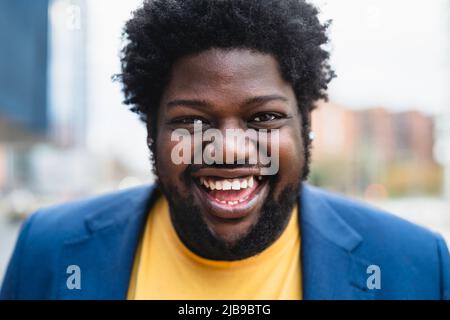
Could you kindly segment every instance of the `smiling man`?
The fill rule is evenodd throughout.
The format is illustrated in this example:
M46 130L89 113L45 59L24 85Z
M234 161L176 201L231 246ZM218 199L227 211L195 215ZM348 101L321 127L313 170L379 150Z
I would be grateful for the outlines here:
M311 145L310 114L317 100L326 98L327 85L334 76L328 63L329 54L322 47L327 43L326 26L319 22L317 9L301 0L154 0L145 2L125 27L126 44L122 58L122 74L117 78L123 83L126 102L146 122L156 184L42 210L31 216L23 227L2 288L1 297L8 299L377 299L448 299L450 295L449 253L444 241L440 236L383 212L322 191L307 185Z

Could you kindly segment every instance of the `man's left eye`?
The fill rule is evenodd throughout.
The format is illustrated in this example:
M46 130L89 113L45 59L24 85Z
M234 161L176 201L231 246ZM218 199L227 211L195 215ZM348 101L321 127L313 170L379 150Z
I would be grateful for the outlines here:
M260 123L261 122L266 122L276 120L281 118L279 115L271 113L261 113L263 114L259 114L254 117L253 117L251 121L254 122Z

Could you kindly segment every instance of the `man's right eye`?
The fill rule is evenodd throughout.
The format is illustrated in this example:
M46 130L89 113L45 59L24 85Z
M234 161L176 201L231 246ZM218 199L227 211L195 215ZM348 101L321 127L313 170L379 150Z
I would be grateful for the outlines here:
M183 117L185 118L180 118L173 120L173 123L177 124L186 125L206 125L208 122L205 120L201 118L197 117Z

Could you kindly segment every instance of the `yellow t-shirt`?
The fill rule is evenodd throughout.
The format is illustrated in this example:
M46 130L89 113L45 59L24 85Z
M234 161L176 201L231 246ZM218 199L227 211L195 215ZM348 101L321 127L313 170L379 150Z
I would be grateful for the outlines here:
M300 255L300 234L298 225L297 208L294 209L288 225L283 233L273 244L258 255L240 261L222 261L208 260L193 253L181 242L171 222L168 204L164 197L160 197L150 212L142 239L137 252L131 277L128 294L128 300L209 300L213 299L222 300L251 300L255 299L268 300L302 300L301 270Z

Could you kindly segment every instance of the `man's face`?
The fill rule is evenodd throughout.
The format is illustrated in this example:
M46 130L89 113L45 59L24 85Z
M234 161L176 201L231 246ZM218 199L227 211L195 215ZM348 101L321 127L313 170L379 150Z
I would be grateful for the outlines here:
M170 80L162 97L158 115L156 145L156 171L162 191L168 199L173 223L181 239L193 251L208 258L229 260L243 258L258 253L277 239L286 225L297 196L305 164L300 117L295 96L291 85L282 78L276 59L270 55L240 49L230 50L213 49L179 59L173 67ZM270 133L264 141L247 141L246 148L223 140L223 164L194 164L194 153L211 148L219 148L208 142L192 140L192 163L174 164L172 153L179 141L172 141L172 133L178 129L185 129L194 134L194 124L202 124L202 130L217 129L225 136L228 129L255 130L278 130L279 140L274 142ZM279 170L275 175L265 176L260 175L261 163L249 164L247 160L258 151L258 143L266 143L268 151L273 149L275 142L279 151ZM227 155L236 158L234 165L224 161ZM246 160L247 164L237 164L238 159Z

